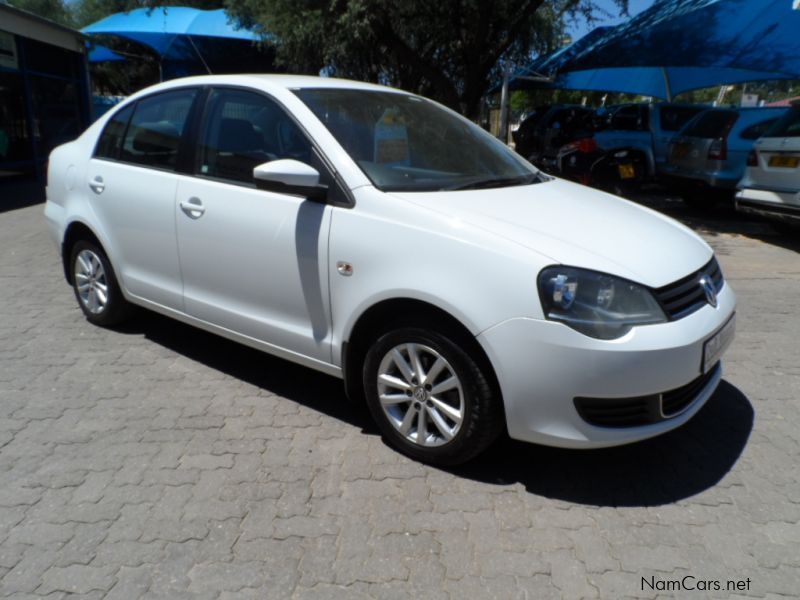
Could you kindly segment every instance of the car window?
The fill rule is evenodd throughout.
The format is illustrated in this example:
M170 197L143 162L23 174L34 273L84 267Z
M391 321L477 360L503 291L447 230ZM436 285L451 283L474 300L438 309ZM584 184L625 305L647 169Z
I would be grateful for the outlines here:
M730 129L738 118L738 114L734 111L720 110L709 110L689 122L683 132L685 136L710 139L714 138L723 137Z
M673 106L660 106L660 126L663 131L677 131L693 117L705 109L705 107Z
M795 107L775 122L773 126L765 133L765 137L800 137L800 107Z
M107 123L103 130L96 146L94 156L100 158L118 159L126 129L134 108L133 103L116 112Z
M642 118L642 113L639 106L625 106L613 113L609 128L613 130L632 131L638 131L643 130L646 126L646 121Z
M197 94L197 89L181 89L151 96L138 101L125 137L120 157L123 161L155 168L175 169L181 137L193 102Z
M197 172L202 175L248 183L253 182L253 169L258 165L278 159L294 159L314 166L312 145L304 133L278 104L261 94L233 89L219 89L212 92L209 102L201 139L200 157Z
M748 140L755 140L762 136L778 119L776 118L772 118L752 125L744 129L740 134L740 138Z

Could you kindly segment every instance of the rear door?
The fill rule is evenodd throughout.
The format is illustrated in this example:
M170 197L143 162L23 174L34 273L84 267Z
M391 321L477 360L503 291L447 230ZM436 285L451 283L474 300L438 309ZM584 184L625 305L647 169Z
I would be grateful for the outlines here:
M87 169L86 193L110 246L108 250L124 286L133 295L172 309L182 310L182 288L176 241L174 204L177 184L176 170L181 147L186 141L184 134L199 92L198 88L182 88L148 96L123 109L108 122Z

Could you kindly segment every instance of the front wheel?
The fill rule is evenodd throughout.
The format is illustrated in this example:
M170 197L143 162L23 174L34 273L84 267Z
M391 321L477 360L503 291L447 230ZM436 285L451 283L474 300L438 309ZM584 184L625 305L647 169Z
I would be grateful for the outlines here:
M500 399L491 386L485 372L471 356L447 337L434 330L405 327L384 334L377 339L367 353L363 374L364 387L369 409L385 438L391 445L411 457L431 464L454 465L465 462L479 453L494 441L502 429L503 415Z
M92 242L83 240L76 243L72 248L70 261L73 287L79 305L87 320L96 325L106 327L119 324L129 317L133 307L125 299L120 289L109 261L104 251Z

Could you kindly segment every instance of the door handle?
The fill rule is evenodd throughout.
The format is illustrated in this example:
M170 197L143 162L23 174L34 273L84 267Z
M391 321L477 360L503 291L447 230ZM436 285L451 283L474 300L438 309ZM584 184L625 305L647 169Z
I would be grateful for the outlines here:
M199 198L193 197L188 200L180 202L180 208L186 215L193 219L199 219L205 212L202 202Z
M93 177L95 178L89 182L89 186L96 194L100 194L105 190L105 185L102 176L98 176Z

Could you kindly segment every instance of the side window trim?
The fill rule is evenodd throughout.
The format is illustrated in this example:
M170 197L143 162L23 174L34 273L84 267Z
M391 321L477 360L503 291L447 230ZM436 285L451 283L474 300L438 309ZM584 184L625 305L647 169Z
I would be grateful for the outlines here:
M202 157L202 141L210 111L212 92L216 90L231 90L251 93L263 97L272 102L289 117L308 141L312 151L319 159L331 180L337 187L342 195L347 198L347 202L330 201L330 205L348 208L355 207L355 199L351 191L344 183L330 160L307 130L291 111L287 109L283 103L271 94L258 89L235 85L216 84L203 89L202 106L197 111L197 129L193 131L191 143L193 150L189 159L190 169L183 174L194 177L236 186L257 189L255 183L244 182L237 180L214 177L200 172Z

